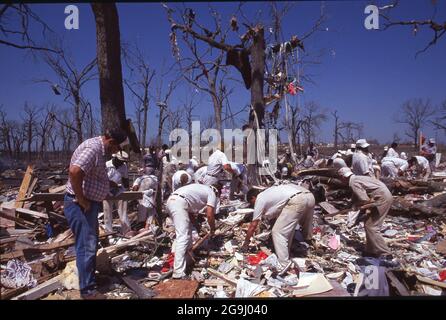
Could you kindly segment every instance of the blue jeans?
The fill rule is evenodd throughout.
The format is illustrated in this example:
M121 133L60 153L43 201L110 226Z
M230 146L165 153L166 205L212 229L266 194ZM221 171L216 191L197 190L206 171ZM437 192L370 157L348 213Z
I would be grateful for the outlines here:
M74 201L74 197L65 193L64 202L64 214L75 237L76 264L78 271L80 291L82 295L95 287L96 283L95 275L96 265L96 257L98 246L98 235L99 231L98 214L100 203L98 202L91 201L91 207L89 211L84 213L80 205Z

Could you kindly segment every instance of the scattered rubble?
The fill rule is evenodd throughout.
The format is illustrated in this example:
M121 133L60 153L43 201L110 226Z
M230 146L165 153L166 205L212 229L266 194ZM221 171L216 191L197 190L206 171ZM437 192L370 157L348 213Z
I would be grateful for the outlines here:
M431 180L424 182L398 180L390 182L395 201L391 212L387 217L381 231L393 252L394 260L382 260L361 256L365 233L362 221L356 221L355 212L351 211L348 192L339 182L332 178L326 169L310 169L294 175L292 183L300 183L304 180L319 181L325 188L327 201L315 207L312 245L306 244L297 230L291 251L294 265L281 277L276 270L277 261L272 244L270 227L262 222L251 242L250 253L241 253L240 249L253 212L242 199L230 201L225 195L217 219L217 235L210 241L206 235L207 224L203 223L194 237L194 245L189 256L193 263L189 279L171 280L175 231L169 218L162 214L163 226L156 225L128 239L117 232L109 233L104 232L101 214L100 247L97 258L99 290L110 299L264 297L343 296L369 296L444 295L446 291L446 183L444 172L436 172ZM66 224L61 197L67 177L65 170L46 168L30 168L25 171L8 170L1 173L0 220L1 293L1 299L79 299L73 235ZM129 201L129 218L135 224L138 192L127 192L120 196Z

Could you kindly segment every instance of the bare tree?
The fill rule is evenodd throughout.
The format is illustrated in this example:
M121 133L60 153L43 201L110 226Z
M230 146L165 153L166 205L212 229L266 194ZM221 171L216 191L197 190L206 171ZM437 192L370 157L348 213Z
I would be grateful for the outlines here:
M163 78L166 74L162 74L159 80L159 84L157 88L156 104L159 108L158 121L157 144L160 145L162 144L163 131L166 119L171 115L171 111L169 109L169 100L172 94L176 88L179 82L179 79L172 80L168 84L165 92L163 92Z
M408 127L405 133L408 137L412 139L415 148L418 147L419 131L430 119L434 115L435 111L432 107L429 99L424 100L420 98L409 100L403 103L397 114L395 114L394 119L395 122L407 125Z
M150 67L144 55L137 45L136 45L134 49L126 48L123 52L126 63L131 70L130 79L124 80L125 85L131 92L136 99L136 115L138 130L138 136L142 146L146 146L147 130L149 103L150 99L149 90L150 85L155 74L155 70Z
M305 141L307 145L311 142L315 140L316 134L316 130L319 130L322 123L326 121L328 117L319 105L312 101L304 105L302 112L303 112L302 121L303 119L302 125L302 129L305 137Z
M437 107L435 120L430 121L434 126L435 128L439 130L443 130L446 134L446 100L444 100L441 105L438 108Z
M24 113L24 115L22 115L22 120L23 120L26 132L27 150L28 153L27 158L29 162L31 160L31 156L32 142L37 139L35 139L35 137L37 121L38 116L41 110L33 107L30 107L26 101L23 109Z
M70 57L66 54L65 50L61 50L59 54L44 54L44 62L50 67L58 78L57 84L54 82L47 79L35 80L35 82L42 83L49 83L56 95L63 94L66 101L67 101L72 105L74 112L74 125L70 126L75 132L77 136L77 141L79 144L83 141L84 135L83 125L85 120L86 114L88 114L88 104L82 96L82 87L89 81L94 79L97 75L95 67L96 65L96 58L94 59L81 69L78 69ZM57 114L52 115L57 118Z
M12 127L12 123L6 117L6 112L2 110L4 105L0 105L0 127L1 125L0 132L0 142L3 146L3 150L9 151L8 152L11 157L13 152L12 137L12 133L11 135Z
M37 134L40 138L40 155L43 159L47 150L48 138L48 132L53 128L55 123L54 116L56 109L54 105L46 105L45 112L42 112L42 117L38 123L37 122L36 131Z
M11 124L11 136L14 148L14 152L17 158L18 157L19 157L23 150L23 145L26 140L26 130L25 125L24 123L20 123L17 121L12 121Z
M340 117L337 110L331 113L335 120L334 135L334 147L338 149L339 142L339 138L341 138L342 144L345 145L349 143L353 143L360 138L363 128L363 123L357 123L350 121L340 121Z
M33 12L28 4L18 3L5 3L0 8L0 33L3 37L0 40L0 44L1 44L19 49L26 49L51 52L57 53L57 50L37 44L33 40L30 34L30 30L36 30L34 26L40 26L44 38L48 38L48 33L52 31L44 21L34 12Z
M446 32L446 21L434 21L437 12L436 1L431 1L433 8L433 13L431 17L423 20L404 20L394 19L390 16L391 10L398 6L399 1L394 1L392 4L384 6L380 8L380 16L385 19L384 30L392 27L399 26L409 26L413 31L414 37L420 29L430 29L433 34L431 41L422 49L416 53L416 57L420 54L426 51L435 44L443 37Z

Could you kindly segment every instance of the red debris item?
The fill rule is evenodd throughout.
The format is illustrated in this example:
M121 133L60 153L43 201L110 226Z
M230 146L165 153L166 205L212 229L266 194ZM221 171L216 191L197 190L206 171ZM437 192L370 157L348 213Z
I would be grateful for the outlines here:
M320 227L317 227L313 228L313 234L322 233L322 231Z
M297 89L293 83L290 83L288 86L288 93L292 95L296 95L297 93Z
M440 281L445 281L446 279L446 269L443 269L443 270L439 272L439 275Z
M269 256L262 251L261 251L256 255L249 255L248 258L248 263L251 265L258 265L260 262L268 257Z
M170 253L167 258L162 267L161 272L167 272L173 268L174 262L174 253Z

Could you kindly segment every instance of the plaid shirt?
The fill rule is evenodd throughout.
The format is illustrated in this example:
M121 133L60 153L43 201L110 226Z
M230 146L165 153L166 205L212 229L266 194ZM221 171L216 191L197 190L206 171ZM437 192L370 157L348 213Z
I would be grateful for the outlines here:
M80 167L85 174L82 187L84 195L88 199L94 201L103 201L108 194L110 189L109 186L109 181L106 169L105 152L105 148L101 137L97 137L86 140L76 148L71 159L70 166L73 165ZM73 187L69 178L67 185L66 192L74 195Z

